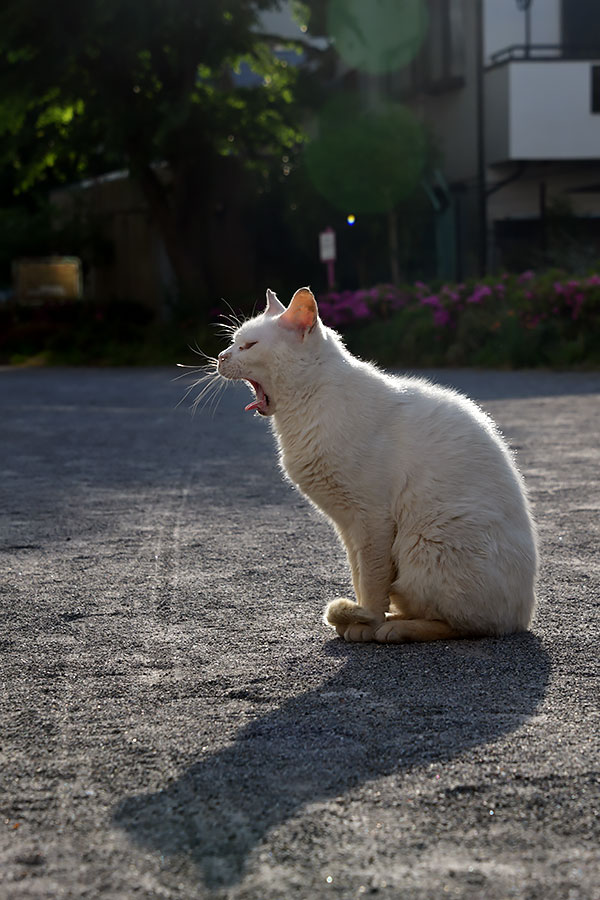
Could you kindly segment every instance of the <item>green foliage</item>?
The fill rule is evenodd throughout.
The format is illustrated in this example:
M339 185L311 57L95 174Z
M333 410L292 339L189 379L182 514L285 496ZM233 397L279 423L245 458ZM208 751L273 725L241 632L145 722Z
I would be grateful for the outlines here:
M261 183L267 182L273 163L303 140L294 93L299 71L281 54L287 43L261 31L261 12L278 9L284 0L59 0L6 0L0 7L0 189L16 194L125 168L141 190L148 214L160 234L182 297L193 299L207 313L215 295L235 295L252 274L255 249L246 218ZM240 248L237 267L225 267L217 260L225 245L234 243Z
M439 285L435 290L423 283L397 288L385 284L372 289L321 295L318 299L322 319L342 331L351 351L391 368L450 366L511 367L600 367L600 275L592 274L574 279L553 270L536 276L529 272L455 285ZM92 303L82 301L68 304L49 303L36 308L0 303L0 364L31 362L78 364L197 364L198 358L188 345L192 343L213 355L223 348L215 329L184 310L175 311L168 322L158 320L147 308L128 302Z
M51 210L47 204L32 207L15 205L4 209L0 208L0 287L8 286L11 281L11 265L14 259L21 255L25 246L29 255L48 255L53 251L52 240Z
M46 303L40 306L25 307L6 303L0 305L0 364L134 365L155 364L198 364L198 356L189 348L190 338L207 353L218 352L219 344L215 329L201 324L193 319L161 321L145 306L127 301L93 302L80 301L67 303Z
M173 162L208 145L217 152L253 155L286 146L298 138L298 131L284 109L290 104L295 72L278 58L256 27L261 10L279 6L279 0L124 0L59 0L51 5L39 0L5 0L0 10L0 166L12 168L15 190L27 190L39 179L59 180L118 164L145 165L159 159ZM242 88L233 75L243 64L258 76L255 82ZM236 141L226 142L231 133Z
M391 103L380 104L374 108L364 107L358 98L348 94L336 96L325 105L319 116L319 135L306 146L307 167L317 188L335 206L347 212L368 213L387 211L409 196L417 188L427 162L428 153L427 142L422 126L407 108Z

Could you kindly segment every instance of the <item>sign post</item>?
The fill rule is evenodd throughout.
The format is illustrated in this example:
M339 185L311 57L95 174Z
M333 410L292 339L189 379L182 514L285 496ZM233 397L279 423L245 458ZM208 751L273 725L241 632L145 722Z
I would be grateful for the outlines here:
M335 285L336 237L335 231L330 227L319 233L319 242L320 260L326 264L328 288L331 290Z

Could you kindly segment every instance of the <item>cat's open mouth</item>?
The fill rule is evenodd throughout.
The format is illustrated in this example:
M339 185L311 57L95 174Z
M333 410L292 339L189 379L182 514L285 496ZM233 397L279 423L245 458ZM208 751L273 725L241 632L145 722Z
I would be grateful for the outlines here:
M255 400L250 403L245 407L245 411L255 410L262 415L269 415L269 398L260 384L250 379L245 379L254 390L256 396Z

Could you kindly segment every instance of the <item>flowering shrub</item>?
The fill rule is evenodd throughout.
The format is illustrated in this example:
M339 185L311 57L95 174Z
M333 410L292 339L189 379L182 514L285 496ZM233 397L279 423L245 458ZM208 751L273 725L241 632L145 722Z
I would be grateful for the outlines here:
M331 292L318 298L321 315L325 323L345 332L349 344L387 364L413 364L567 365L577 363L600 364L600 274L594 273L577 279L556 271L536 274L532 270L516 275L507 273L482 280L433 287L422 282L409 286L380 285L368 290ZM371 349L365 344L369 338L374 343Z
M319 299L319 308L321 317L325 323L333 327L338 328L357 322L375 318L383 318L402 308L410 299L410 293L403 294L401 290L391 285L382 285L371 289L327 293Z

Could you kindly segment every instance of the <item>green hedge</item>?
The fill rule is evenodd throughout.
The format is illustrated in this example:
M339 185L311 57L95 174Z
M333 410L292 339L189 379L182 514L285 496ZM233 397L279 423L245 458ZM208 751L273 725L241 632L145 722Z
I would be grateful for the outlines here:
M594 272L577 279L554 269L544 273L525 272L519 275L507 274L456 285L444 284L436 288L420 282L399 288L383 284L369 290L325 294L318 299L323 320L343 332L351 350L388 366L474 365L485 367L579 366L600 367L600 275Z
M98 302L77 301L66 303L46 303L36 308L9 303L0 304L0 364L132 365L198 363L198 358L188 345L197 343L206 352L215 352L218 342L214 329L209 326L202 327L195 321L159 321L151 310L139 304L126 301Z
M342 331L351 351L389 367L440 366L523 367L600 367L600 275L592 273L576 278L556 270L540 273L509 274L461 284L427 285L421 282L400 288L383 284L368 290L332 292L317 297L323 321ZM122 301L105 303L83 301L66 304L50 303L36 308L0 303L0 363L93 364L117 365L195 363L200 361L187 345L199 346L205 353L214 354L224 345L214 328L190 316L175 316L169 321L158 321L151 311L137 304Z

